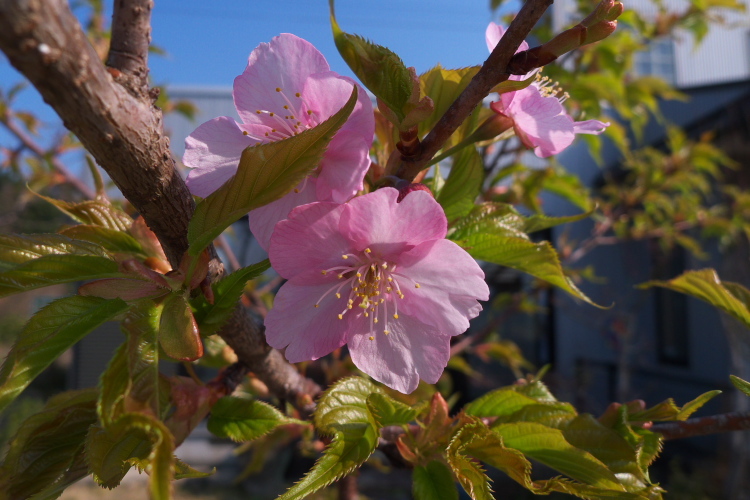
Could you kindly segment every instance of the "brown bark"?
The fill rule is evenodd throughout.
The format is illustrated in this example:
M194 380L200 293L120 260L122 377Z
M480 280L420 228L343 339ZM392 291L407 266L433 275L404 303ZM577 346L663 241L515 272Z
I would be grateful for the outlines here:
M169 140L163 133L161 110L153 106L152 98L136 84L146 78L146 62L149 35L150 2L138 0L133 2L117 1L116 10L129 26L113 28L113 45L120 48L108 58L113 67L108 70L100 61L64 0L7 0L0 3L0 47L14 67L27 77L62 119L65 126L75 134L138 211L159 239L172 266L176 268L188 246L187 228L195 207L193 199L176 169L169 147ZM220 334L235 351L239 359L280 397L305 404L320 391L317 386L303 377L276 352L265 344L262 327L239 305L230 321ZM211 276L221 276L221 263L215 257ZM137 38L124 43L121 37Z
M750 413L744 412L735 412L705 417L701 418L689 419L685 421L664 423L653 425L651 430L662 435L665 440L676 439L720 433L725 432L750 429Z

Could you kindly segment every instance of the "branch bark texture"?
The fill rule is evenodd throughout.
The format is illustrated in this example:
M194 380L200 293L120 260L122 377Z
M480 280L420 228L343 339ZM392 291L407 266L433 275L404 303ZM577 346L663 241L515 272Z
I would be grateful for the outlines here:
M685 421L654 424L650 430L661 434L665 440L677 439L714 434L718 433L750 429L750 413L746 412L736 412L716 415L700 418L689 419Z
M172 266L176 268L188 246L187 228L195 207L193 199L177 170L169 148L169 140L163 133L161 110L153 106L152 97L132 82L144 82L147 75L147 57L151 2L144 0L117 0L115 8L115 24L124 24L113 28L113 51L108 59L112 67L109 71L102 63L64 0L7 0L0 2L0 47L15 68L27 77L62 119L65 126L75 134L138 211L159 239ZM303 403L319 392L319 388L306 379L265 343L262 328L242 306L238 306L233 317L220 333L243 363L261 379L278 396L296 403L301 399ZM213 276L221 276L220 261L213 259L220 267L214 266Z

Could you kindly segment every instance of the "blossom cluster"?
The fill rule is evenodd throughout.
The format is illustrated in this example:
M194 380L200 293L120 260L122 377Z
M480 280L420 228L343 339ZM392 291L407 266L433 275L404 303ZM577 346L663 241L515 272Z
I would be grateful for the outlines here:
M267 253L274 269L287 280L277 293L274 304L265 321L267 343L282 350L290 362L319 359L346 344L355 366L379 381L406 394L416 389L420 379L435 384L450 360L450 337L463 333L482 308L478 301L489 300L489 290L479 264L465 251L447 238L447 219L441 207L428 191L418 190L406 193L387 187L362 195L374 133L373 109L367 94L360 89L356 106L344 125L336 132L316 170L287 195L249 213L250 229ZM286 139L323 122L343 106L357 83L330 70L324 56L308 42L290 34L283 34L253 49L244 72L234 80L233 98L241 123L224 116L202 124L187 138L184 164L191 169L186 182L194 195L207 197L235 174L242 151L249 146ZM540 157L558 153L572 142L575 133L600 133L605 125L598 121L576 122L564 111L558 98L549 96L539 84L514 92L504 93L491 108L509 119L518 137ZM502 28L491 23L486 37L490 50L502 35Z

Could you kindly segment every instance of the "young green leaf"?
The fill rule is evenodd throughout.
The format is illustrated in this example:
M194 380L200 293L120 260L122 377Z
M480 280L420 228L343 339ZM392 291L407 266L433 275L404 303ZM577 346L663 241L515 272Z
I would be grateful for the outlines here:
M104 322L111 320L128 309L128 305L120 300L107 300L94 297L71 296L54 301L37 312L27 323L0 369L0 412L31 383L34 378L46 368L60 355Z
M357 87L354 86L350 98L340 110L318 126L286 139L249 147L243 151L236 174L216 191L199 203L188 227L189 254L195 257L227 227L252 210L276 200L290 191L317 167L330 141L352 112L357 101Z
M431 116L419 124L419 132L421 136L428 133L466 87L479 70L479 66L456 69L445 69L439 64L420 76L421 91L433 100L434 110Z
M569 403L553 402L540 402L536 399L520 393L513 387L507 387L490 392L470 403L465 408L465 412L469 415L477 417L502 417L512 415L526 407L532 406L536 407L542 404L569 414L575 417L576 411Z
M341 56L361 82L395 114L399 121L403 120L406 116L405 108L411 96L412 88L410 74L400 57L385 47L373 43L359 36L346 33L341 30L335 18L334 1L329 0L330 14L330 20L335 44Z
M746 395L750 396L750 383L734 375L730 375L730 379L732 383L735 387Z
M651 281L640 284L639 288L646 289L656 286L693 296L708 303L732 316L750 328L750 313L748 299L750 291L741 285L730 282L722 283L714 269L702 269L704 270L688 271L670 281Z
M115 277L123 277L116 262L105 257L85 255L64 254L66 255L49 255L25 262L14 268L0 273L0 298L33 289L65 283L95 279Z
M702 394L693 400L685 404L678 413L676 419L682 421L686 420L694 413L706 404L706 403L723 392L719 390L713 390Z
M208 430L218 437L226 437L239 442L254 440L266 434L279 426L292 423L305 424L301 421L287 417L273 406L257 400L244 398L227 396L218 400L212 408L208 423Z
M448 220L452 221L470 213L475 205L474 202L479 194L484 177L483 165L482 160L475 147L466 147L456 155L448 177L437 198L444 210Z
M374 451L378 441L380 428L367 407L367 399L369 395L380 390L372 382L358 377L350 377L339 381L326 391L320 400L315 415L315 426L321 433L334 435L331 444L309 472L302 479L278 499L281 500L295 500L302 499L350 473L360 466Z
M375 418L380 427L384 427L394 425L405 425L415 420L421 409L420 406L412 407L398 401L385 394L376 392L369 395L366 401L368 409Z
M81 202L68 202L51 198L35 193L39 197L50 203L69 216L78 222L82 224L94 225L125 232L131 227L134 220L125 213L108 202L100 200L88 200Z
M431 461L425 466L418 466L414 468L412 477L413 483L413 492L415 500L458 500L458 492L450 469L443 463L439 461Z
M144 250L140 243L128 233L118 230L100 226L92 225L76 225L64 229L59 233L75 240L90 242L103 248L110 252L117 253L128 254L137 257L146 257Z
M124 395L125 407L129 411L143 411L161 417L164 405L163 396L169 392L163 385L158 366L160 355L159 347L161 319L165 308L163 304L155 304L149 301L144 301L131 309L122 323L122 329L127 335L127 369L128 376L127 391Z
M182 292L173 292L164 299L159 330L159 343L167 356L173 359L184 361L193 361L203 356L203 345L200 338L198 327L190 307Z
M0 471L0 490L9 498L47 497L56 498L52 494L79 479L87 474L82 454L84 441L88 428L97 421L95 408L97 393L95 388L59 394L50 400L42 411L26 420L11 443Z
M99 245L86 241L76 240L60 234L33 234L31 235L0 235L0 271L6 271L26 262L48 255L70 254L109 257L108 253Z
M216 333L230 317L236 306L248 281L255 278L267 270L271 265L267 259L259 263L237 270L212 285L214 297L214 304L209 304L202 295L195 307L194 315L199 327L201 336L207 336Z
M93 425L86 436L85 451L88 460L90 472L95 482L101 486L110 489L118 486L132 466L128 461L134 457L146 458L150 452L151 447L149 441L142 431L137 429L125 430L116 430L112 428Z

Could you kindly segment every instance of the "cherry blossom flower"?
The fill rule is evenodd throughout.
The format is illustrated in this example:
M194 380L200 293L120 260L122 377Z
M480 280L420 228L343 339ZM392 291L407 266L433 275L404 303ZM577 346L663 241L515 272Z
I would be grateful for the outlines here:
M596 120L589 120L577 122L566 112L562 104L569 96L562 91L546 77L540 77L538 73L536 81L526 88L518 91L502 93L499 101L492 102L490 106L493 111L509 119L508 127L512 126L516 135L526 147L532 148L537 156L543 158L558 154L572 144L576 134L601 134L609 124ZM504 28L491 22L486 31L486 39L490 52L504 34ZM528 45L524 41L519 48L519 51L528 49ZM511 79L519 80L530 77L514 75Z
M204 197L215 191L235 173L243 150L248 146L285 139L321 123L343 107L350 96L355 82L332 71L324 57L312 44L292 34L281 34L267 43L262 43L250 54L247 67L234 81L233 98L241 123L229 117L220 117L202 124L186 140L186 151L182 162L191 169L187 179L188 186L193 194ZM364 176L370 164L369 151L374 135L374 122L372 105L364 90L359 88L358 101L350 117L334 137L315 173L299 184L294 191L274 202L250 212L250 227L262 247L266 250L275 223L285 218L292 208L315 201L345 202L362 189Z
M267 342L274 348L284 349L287 360L294 362L318 359L347 343L354 365L375 379L401 392L410 393L416 388L420 378L429 383L436 383L450 358L450 337L464 332L482 308L477 300L488 300L489 292L482 269L462 248L445 238L448 224L443 210L430 194L423 191L410 192L401 202L396 202L399 192L392 188L384 188L341 205L333 203L314 203L295 208L287 219L278 223L271 239L269 257L274 268L287 281L281 288L265 321Z

